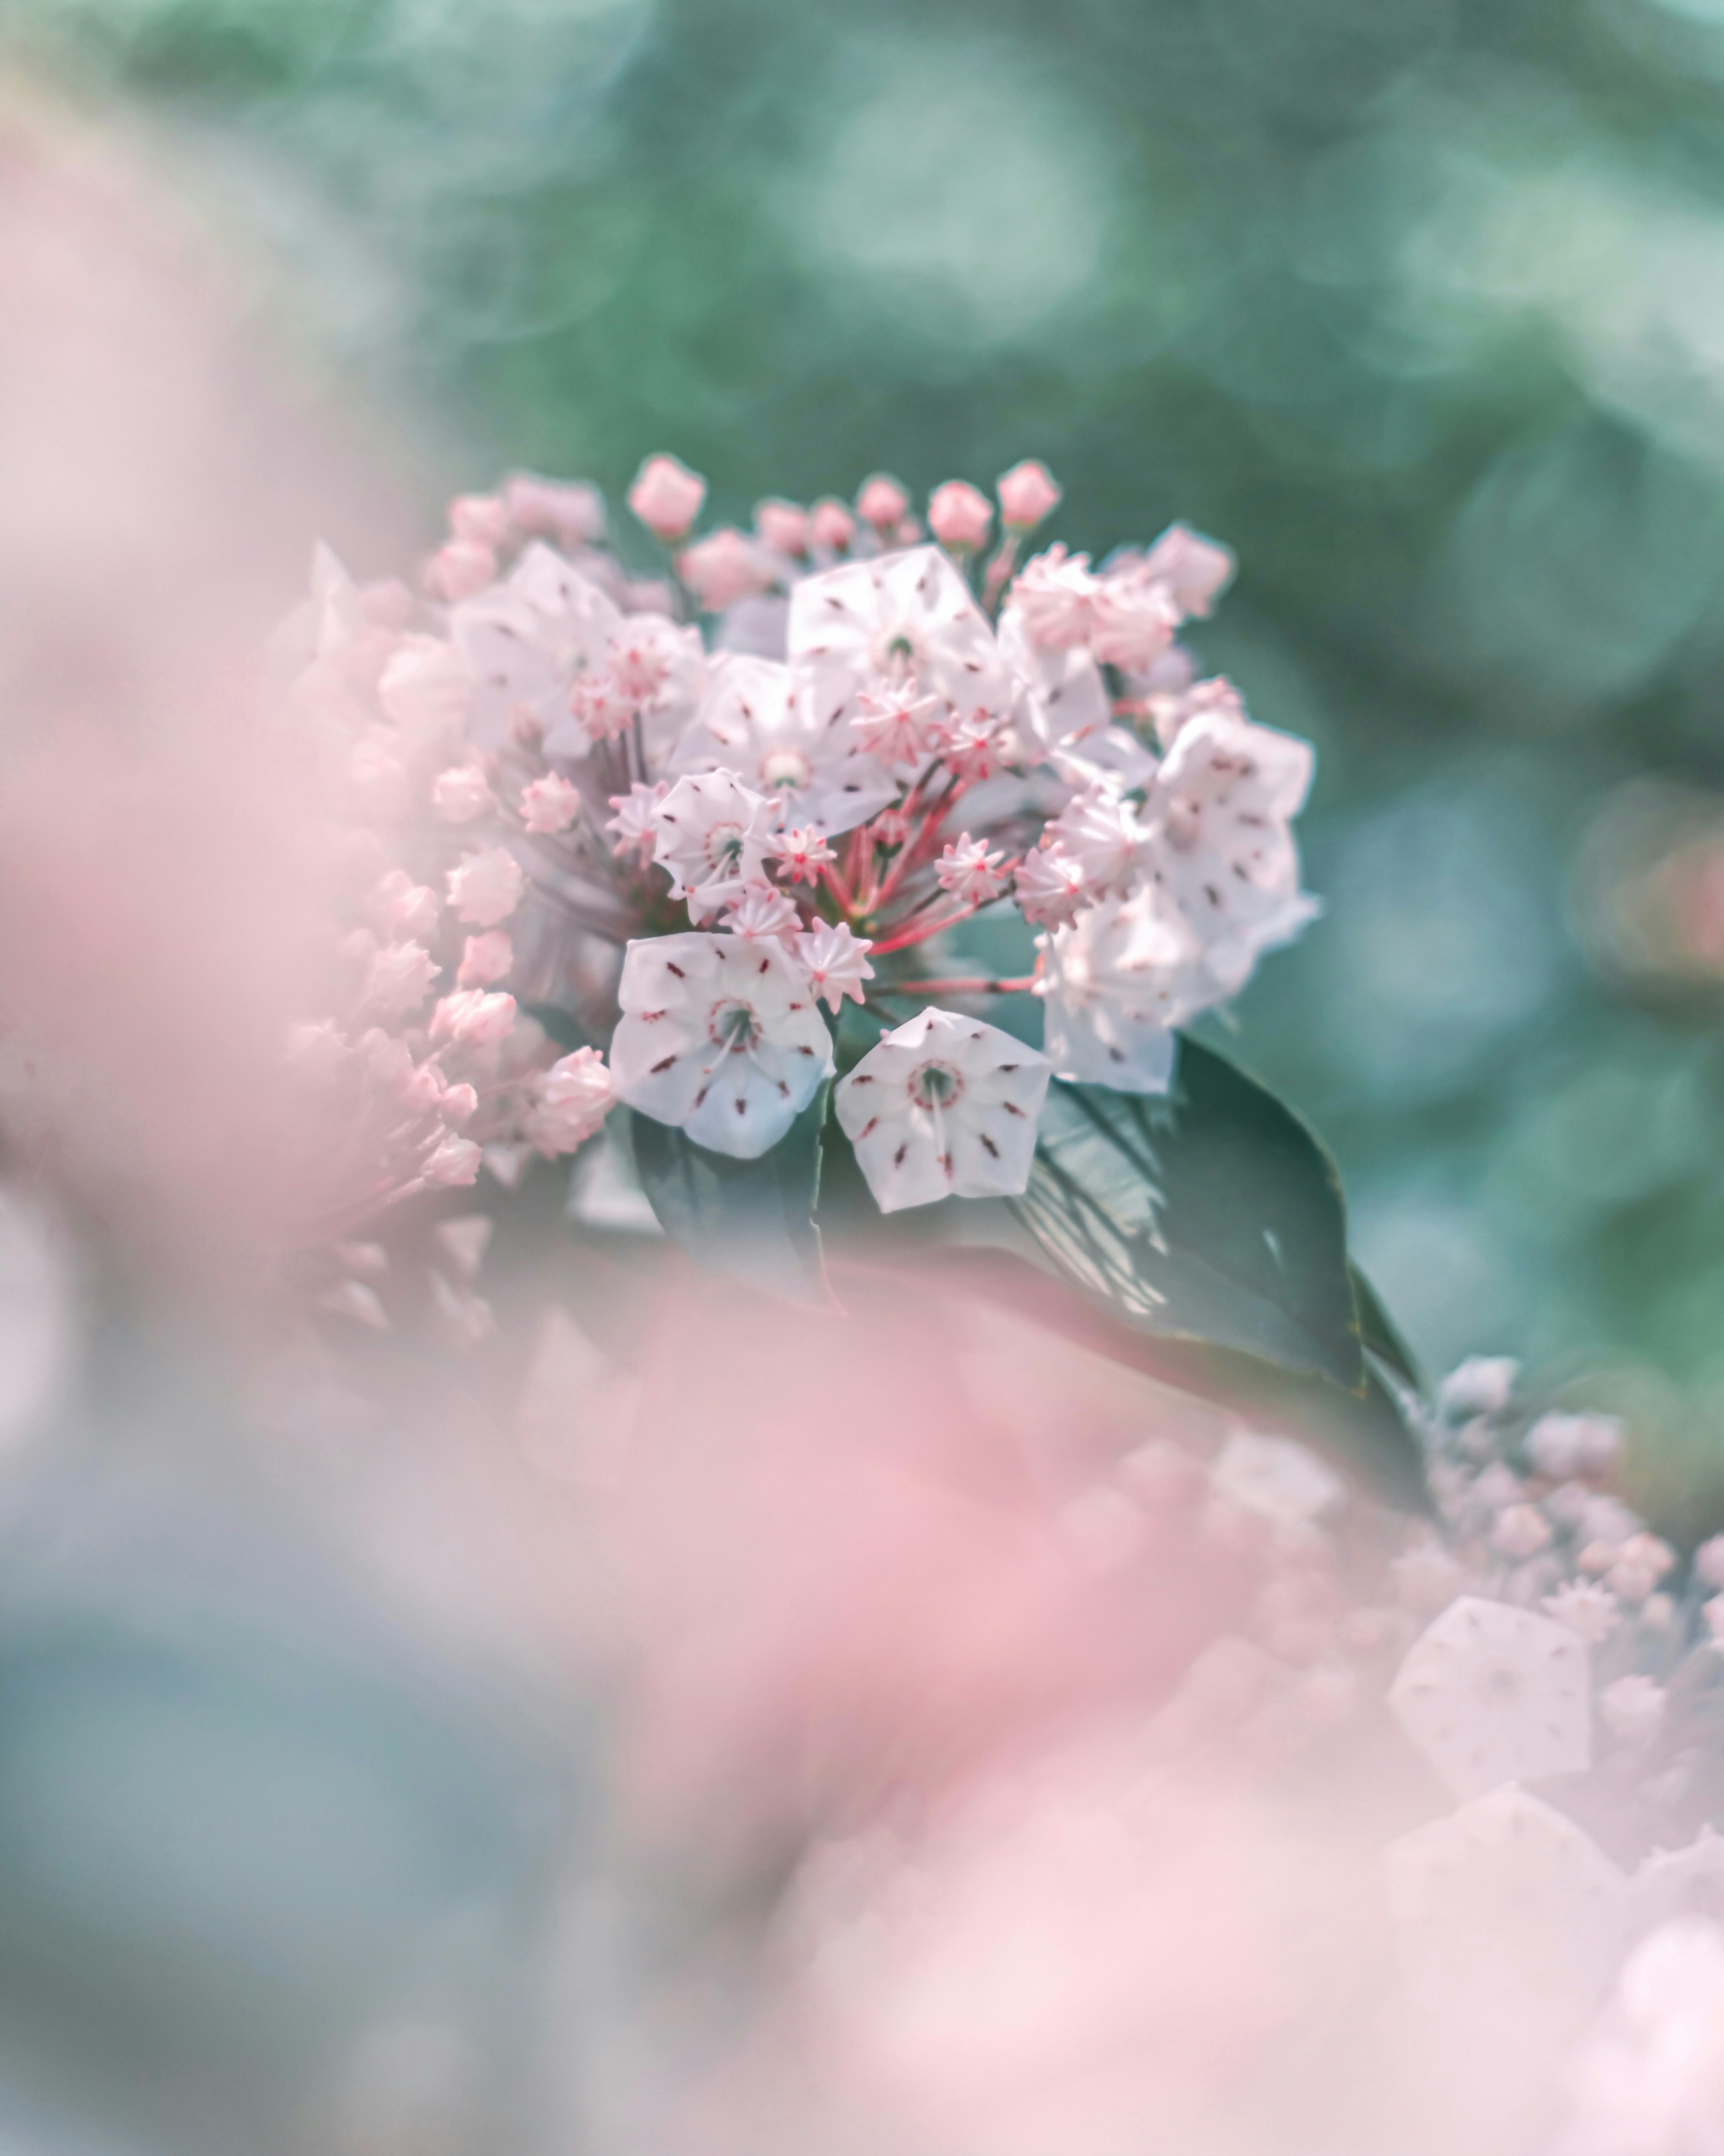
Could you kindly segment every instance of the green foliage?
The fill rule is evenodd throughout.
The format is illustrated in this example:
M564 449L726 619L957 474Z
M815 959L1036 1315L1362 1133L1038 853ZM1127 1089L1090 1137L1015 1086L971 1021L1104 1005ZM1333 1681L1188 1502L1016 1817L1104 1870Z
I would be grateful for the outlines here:
M777 1145L756 1160L738 1160L712 1152L690 1141L683 1132L641 1115L630 1116L630 1131L636 1168L657 1218L672 1240L706 1269L747 1282L770 1295L806 1304L830 1306L819 1231L813 1220L822 1172L822 1132L830 1088L824 1085Z

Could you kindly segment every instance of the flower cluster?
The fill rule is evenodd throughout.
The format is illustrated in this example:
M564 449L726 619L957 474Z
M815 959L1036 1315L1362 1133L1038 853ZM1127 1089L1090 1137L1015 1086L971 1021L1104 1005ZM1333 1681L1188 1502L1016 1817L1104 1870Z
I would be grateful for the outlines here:
M1060 545L1019 562L1060 491L1040 465L1024 464L999 480L996 504L962 481L935 489L921 523L904 489L878 475L848 504L762 501L751 533L724 526L695 536L706 484L670 457L649 458L629 494L632 512L666 551L666 577L632 582L608 546L596 490L518 476L492 495L459 499L417 597L397 583L361 588L323 556L292 697L334 752L357 896L338 1010L302 1028L298 1052L346 1092L355 1144L377 1156L376 1197L470 1177L487 1145L570 1151L597 1127L613 1096L715 1151L748 1159L768 1151L837 1070L836 1021L846 1002L866 1009L875 1040L838 1081L836 1114L883 1209L1023 1190L1050 1075L1157 1092L1171 1083L1177 1028L1241 988L1263 949L1295 935L1311 916L1290 828L1311 778L1309 747L1250 721L1230 683L1199 680L1178 632L1210 610L1233 570L1229 552L1181 526L1096 567ZM1012 901L1039 932L1034 970L1014 980L935 977L926 949L984 907ZM934 1004L1017 989L1042 999L1046 1054L980 1019ZM589 1045L554 1061L525 1007L562 1014Z

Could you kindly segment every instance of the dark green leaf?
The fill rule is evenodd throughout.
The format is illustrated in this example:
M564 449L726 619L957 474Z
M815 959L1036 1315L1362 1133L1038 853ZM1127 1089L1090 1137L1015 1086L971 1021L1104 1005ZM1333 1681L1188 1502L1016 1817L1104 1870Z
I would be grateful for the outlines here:
M813 1219L821 1173L821 1136L829 1088L824 1085L780 1142L758 1159L746 1162L716 1153L690 1141L682 1131L636 1113L629 1117L633 1151L642 1186L666 1233L704 1268L747 1282L771 1295L808 1303L830 1305L819 1235Z
M1049 1092L1029 1188L1014 1208L1060 1271L1142 1331L1237 1351L1359 1394L1367 1377L1347 1250L1344 1206L1334 1165L1306 1126L1263 1087L1213 1050L1183 1040L1173 1093L1165 1100L1055 1081Z
M1422 1392L1424 1382L1414 1357L1364 1273L1356 1264L1350 1266L1362 1342L1368 1354L1414 1392Z
M924 1265L947 1286L961 1286L992 1301L1021 1312L1026 1320L1157 1380L1254 1419L1264 1428L1306 1440L1367 1483L1388 1502L1413 1511L1428 1509L1422 1452L1388 1388L1373 1373L1358 1388L1344 1388L1322 1377L1298 1373L1238 1349L1158 1332L1090 1291L1049 1274L1045 1255L1003 1247L923 1245L898 1257L897 1272Z

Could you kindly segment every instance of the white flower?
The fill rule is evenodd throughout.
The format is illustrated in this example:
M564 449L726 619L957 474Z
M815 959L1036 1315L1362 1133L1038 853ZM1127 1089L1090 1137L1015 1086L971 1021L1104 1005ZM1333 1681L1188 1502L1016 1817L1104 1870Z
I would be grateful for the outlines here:
M1142 573L1167 584L1183 616L1202 619L1211 613L1215 599L1231 580L1237 563L1231 549L1178 522L1167 528L1142 558Z
M1030 695L1028 720L1030 732L1043 748L1083 744L1110 726L1113 709L1106 681L1093 655L1080 644L1053 649L1033 640L1020 607L1007 607L1000 619L998 636L1001 652L1029 685Z
M1247 1508L1285 1532L1297 1536L1342 1503L1347 1491L1340 1477L1305 1445L1283 1437L1237 1432L1229 1436L1211 1468L1211 1482L1216 1494Z
M1724 1840L1709 1825L1704 1825L1693 1842L1675 1851L1655 1850L1644 1859L1630 1881L1635 1925L1643 1930L1680 1916L1724 1913Z
M507 849L499 847L465 856L447 878L449 899L461 921L483 927L495 927L514 911L522 895L526 881L520 864Z
M1542 1607L1549 1616L1573 1631L1589 1645L1599 1645L1620 1621L1620 1611L1615 1597L1608 1589L1590 1582L1572 1581L1564 1583L1543 1599Z
M1403 1982L1417 2006L1444 2017L1457 2015L1486 2031L1506 2016L1497 2033L1511 2046L1530 2036L1525 2016L1536 2016L1546 2032L1573 2027L1591 2010L1609 1979L1627 1918L1627 1887L1621 1875L1579 1825L1538 1798L1513 1786L1499 1788L1392 1843L1384 1855L1388 1900Z
M1693 1572L1702 1584L1715 1589L1724 1589L1724 1535L1716 1535L1700 1543L1693 1553Z
M525 1136L547 1157L573 1152L602 1126L614 1099L611 1077L598 1051L587 1046L562 1058L532 1081L531 1106L521 1124Z
M773 803L777 824L812 824L829 833L842 833L868 819L896 798L898 783L874 757L865 753L841 698L830 703L816 696L813 683L784 664L734 652L720 656L693 721L675 747L670 767L672 776L726 770Z
M836 1089L836 1112L881 1210L890 1212L945 1198L1018 1195L1027 1188L1039 1116L1052 1069L1046 1058L994 1027L931 1007L881 1039Z
M748 884L764 880L763 869L772 843L773 805L752 791L726 770L680 778L654 809L654 858L672 875L671 897L686 900L691 916L701 920L739 901Z
M821 920L798 937L798 952L810 976L817 994L825 999L832 1011L838 1012L846 995L861 1004L864 998L860 983L874 977L874 970L865 958L873 944L868 940L857 937L847 924L832 924Z
M1182 917L1162 908L1152 888L1085 908L1070 925L1046 932L1037 941L1044 959L1034 992L1044 1000L1045 1047L1059 1076L1140 1093L1165 1093L1172 1081L1176 1046L1172 1029L1212 1000L1202 954Z
M834 1068L830 1040L806 975L777 946L716 933L694 932L629 942L617 993L623 1014L611 1045L611 1071L618 1098L659 1121L684 1128L695 1142L738 1158L756 1158L780 1139Z
M1502 1603L1464 1595L1438 1616L1408 1652L1389 1692L1389 1705L1406 1732L1460 1798L1474 1796L1507 1783L1584 1771L1592 1757L1587 1648L1575 1632L1548 1618Z
M1639 1746L1650 1743L1662 1724L1666 1702L1665 1690L1644 1675L1629 1674L1614 1681L1600 1692L1598 1704L1600 1716L1610 1734L1628 1745Z
M1315 760L1309 744L1222 710L1204 712L1183 727L1162 766L1142 814L1148 833L1139 870L1189 924L1214 983L1212 1002L1243 987L1260 951L1293 938L1316 915L1316 902L1300 890L1297 850L1290 827L1308 793Z
M1509 1358L1473 1358L1461 1363L1439 1385L1437 1394L1438 1409L1451 1420L1478 1414L1489 1415L1501 1413L1511 1402L1519 1369L1518 1363Z
M618 607L603 590L541 542L526 547L506 582L457 605L451 613L452 639L465 664L470 681L470 732L479 745L490 749L505 744L517 714L536 721L552 753L581 755L592 747L591 735L572 714L571 691L581 676L603 668L612 631L622 619Z
M997 720L1009 716L1019 694L1017 679L959 571L940 547L923 546L848 563L798 582L792 593L787 636L787 654L793 665L812 667L824 711L876 683L915 680L923 695L936 697L952 711L967 718L978 712Z
M1552 2156L1716 2156L1724 2139L1724 1928L1700 1917L1686 1917L1663 1924L1638 1944L1623 1968L1602 2025L1580 2052L1570 2072L1568 2102L1548 2146Z

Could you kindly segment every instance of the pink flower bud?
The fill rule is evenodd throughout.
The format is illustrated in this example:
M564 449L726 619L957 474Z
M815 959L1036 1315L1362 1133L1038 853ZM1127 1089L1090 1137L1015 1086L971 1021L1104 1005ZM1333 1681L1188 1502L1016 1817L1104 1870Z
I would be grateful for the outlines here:
M936 537L950 550L971 551L985 543L992 523L993 509L985 495L965 481L951 480L936 489L928 504L928 522Z
M448 508L449 529L453 538L480 548L495 551L503 542L509 519L503 499L495 495L462 495L451 500Z
M433 597L451 604L479 593L495 579L497 567L495 554L490 547L463 539L451 539L438 550L427 564L423 575L424 586Z
M450 1039L462 1045L485 1045L504 1039L513 1028L516 1008L513 996L467 988L443 998L434 1009L430 1029L433 1039Z
M512 941L506 932L494 930L466 938L457 978L459 988L487 987L506 975L513 963Z
M439 816L448 824L460 825L475 822L495 810L496 801L482 767L475 761L444 770L434 782L432 791L433 802Z
M469 1185L475 1182L484 1158L479 1144L450 1134L445 1135L422 1168L423 1180L432 1187L446 1188Z
M842 552L848 550L855 532L855 520L843 503L827 498L816 505L811 516L811 536L815 545L835 552Z
M721 611L743 598L769 589L776 578L753 544L736 528L725 526L687 550L679 559L679 572L701 608L708 613Z
M503 498L510 523L521 535L551 538L566 547L590 544L603 535L604 518L603 503L597 489L586 482L562 483L547 480L530 474L517 474L506 481Z
M875 475L865 482L857 497L857 512L862 520L883 533L902 520L909 506L909 495L897 481L885 475Z
M579 815L582 801L580 788L560 773L550 773L536 778L522 789L520 805L526 831L537 835L553 834L568 829Z
M770 497L757 504L755 511L755 532L761 542L773 552L798 557L807 552L810 537L810 518L808 511L795 503Z
M646 579L628 583L623 588L623 603L626 611L631 613L649 613L672 616L675 612L675 597L670 584L664 579Z
M627 495L629 507L640 522L662 541L671 542L686 535L706 500L706 481L670 455L659 454L645 459Z
M1063 493L1043 463L1025 459L998 480L997 492L1003 523L1008 528L1024 533L1040 523L1060 501Z
M442 1119L450 1128L460 1128L465 1125L477 1111L478 1097L476 1090L470 1083L462 1082L446 1086L438 1105Z

